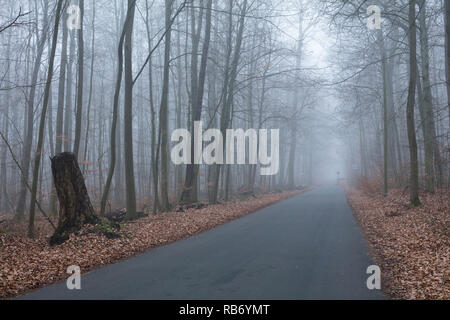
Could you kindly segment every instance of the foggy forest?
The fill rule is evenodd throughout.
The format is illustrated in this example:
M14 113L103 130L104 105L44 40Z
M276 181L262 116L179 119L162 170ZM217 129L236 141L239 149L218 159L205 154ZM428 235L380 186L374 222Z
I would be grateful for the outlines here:
M275 207L265 239L283 240L291 232L349 233L338 215L345 213L357 224L362 243L367 243L373 263L381 267L383 296L399 299L450 299L449 239L450 177L450 1L446 0L101 0L0 0L0 298L12 298L66 279L69 265L81 266L81 273L210 231L233 220L252 219ZM198 290L191 297L223 297ZM175 291L184 299L182 282L176 282ZM262 222L254 221L254 227L263 229ZM241 239L230 230L230 238Z

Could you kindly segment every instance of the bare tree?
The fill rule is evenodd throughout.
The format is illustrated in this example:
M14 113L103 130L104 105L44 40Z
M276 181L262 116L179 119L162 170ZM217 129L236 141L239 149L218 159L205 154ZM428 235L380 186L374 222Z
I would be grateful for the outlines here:
M445 56L446 78L446 82L448 106L449 120L449 125L450 123L450 5L449 1L444 1L445 5L444 16L445 14L445 49L446 47Z
M67 12L63 16L67 19L62 19L61 26L63 30L62 36L61 55L60 70L59 77L58 96L57 101L58 105L57 109L56 128L56 145L55 150L56 154L62 153L62 145L64 140L63 133L64 106L65 86L67 66L67 54L68 34L68 30L66 22L68 17ZM64 11L65 5L63 9Z
M208 0L207 4L205 37L203 45L200 69L198 77L195 75L191 80L193 88L191 92L193 103L192 113L193 113L191 124L191 132L194 132L194 122L201 121L203 106L203 100L206 77L206 73L211 33L212 9L212 0ZM191 146L191 164L187 166L185 184L180 203L187 204L198 202L197 185L198 181L199 165L194 164L194 155L195 141ZM194 35L194 43L193 48L198 47L199 38L200 34ZM196 62L191 71L193 74L197 74ZM196 61L197 60L196 49L194 49L192 55ZM197 29L201 30L201 24Z
M416 91L417 69L417 61L416 57L417 53L416 24L416 0L409 0L409 45L410 49L409 60L409 68L410 76L408 93L407 112L407 123L410 154L410 201L412 206L416 206L420 205L420 201L418 193L419 186L417 145L414 112Z
M125 64L125 71L124 78L125 82L124 107L124 153L125 165L126 201L127 217L130 219L134 219L137 217L136 206L135 183L134 172L133 141L133 133L132 129L133 115L133 89L132 58L132 39L136 1L137 0L128 0L127 24L126 27L124 52Z
M120 38L117 52L118 56L118 65L117 73L115 91L114 95L113 110L112 122L111 126L110 145L110 162L107 179L105 185L101 201L101 216L105 215L106 204L109 194L112 180L114 173L116 162L116 137L117 121L119 110L119 104L120 92L123 74L123 66L124 44L126 33L128 29L127 26L130 22L132 16L127 14ZM127 11L130 13L132 11Z
M160 110L160 124L161 146L161 210L166 211L170 210L169 193L169 189L168 166L169 168L168 146L169 140L168 135L169 125L168 121L169 111L169 82L171 47L171 16L173 4L173 0L165 0L165 27L166 31L165 38L164 61L163 86L162 90Z
M35 207L39 174L39 171L42 153L44 132L45 126L46 113L49 101L51 82L52 84L54 62L57 44L59 26L61 14L61 10L64 0L58 0L56 10L51 52L50 57L47 77L42 110L41 115L38 138L37 147L34 162L33 180L32 185L30 205L30 210L28 230L28 237L34 237L34 225Z
M31 151L33 140L33 119L38 76L43 53L44 52L48 29L48 0L45 0L45 5L43 23L43 28L41 34L36 36L38 45L32 74L30 90L28 95L27 118L26 137L24 143L21 167L23 168L24 174L22 188L17 204L16 213L16 217L20 220L24 218L27 190L26 186L29 176L29 171L31 159Z
M27 23L20 20L22 18L30 14L29 13L29 12L24 13L22 12L22 8L20 8L19 11L19 13L11 20L4 23L0 24L0 33L10 28L13 28L26 25Z
M83 105L83 97L84 75L84 47L83 30L84 4L84 0L79 0L80 16L80 25L77 33L78 35L78 71L77 94L76 121L75 134L75 138L74 142L73 153L78 156L80 146L81 132L82 115Z

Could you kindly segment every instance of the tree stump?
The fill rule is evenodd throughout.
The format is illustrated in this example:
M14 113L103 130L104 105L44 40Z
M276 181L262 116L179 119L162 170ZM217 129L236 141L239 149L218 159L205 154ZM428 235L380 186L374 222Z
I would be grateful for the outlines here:
M100 220L95 213L89 197L83 176L80 169L76 158L74 154L65 152L57 155L51 159L52 172L55 186L60 206L58 226L50 241L50 245L58 245L69 239L70 234L78 231L86 224L97 224Z

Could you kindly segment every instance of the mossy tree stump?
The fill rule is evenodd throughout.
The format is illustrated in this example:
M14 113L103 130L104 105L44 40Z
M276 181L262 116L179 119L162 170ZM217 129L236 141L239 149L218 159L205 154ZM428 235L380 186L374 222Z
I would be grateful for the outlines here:
M57 155L51 159L52 172L55 186L60 206L58 226L50 241L50 245L58 245L69 239L69 234L79 231L84 224L97 224L100 220L95 213L88 194L84 178L79 167L78 162L74 154L65 152Z

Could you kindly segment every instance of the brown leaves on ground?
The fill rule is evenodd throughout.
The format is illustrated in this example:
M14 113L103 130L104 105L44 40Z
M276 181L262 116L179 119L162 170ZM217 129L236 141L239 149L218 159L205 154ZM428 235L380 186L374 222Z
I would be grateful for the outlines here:
M447 189L434 194L421 194L422 206L414 208L409 207L409 193L398 190L391 191L388 197L373 194L369 194L351 188L347 192L349 201L359 222L363 229L369 244L374 261L381 267L384 290L393 297L399 299L450 299L450 195Z
M70 275L66 274L67 267L74 265L80 266L83 273L94 269L144 252L150 249L190 237L254 212L260 209L303 192L295 191L261 196L255 199L237 202L233 202L211 206L198 210L189 210L182 213L173 212L150 217L122 225L121 233L122 237L118 239L108 239L104 236L94 232L93 227L86 226L78 235L71 235L70 239L60 246L52 247L48 246L48 239L51 234L39 222L40 230L36 239L30 239L17 235L0 233L0 298L11 298L25 293L31 290L65 279ZM25 227L15 227L14 231L21 233ZM20 225L16 222L11 222L11 226Z

